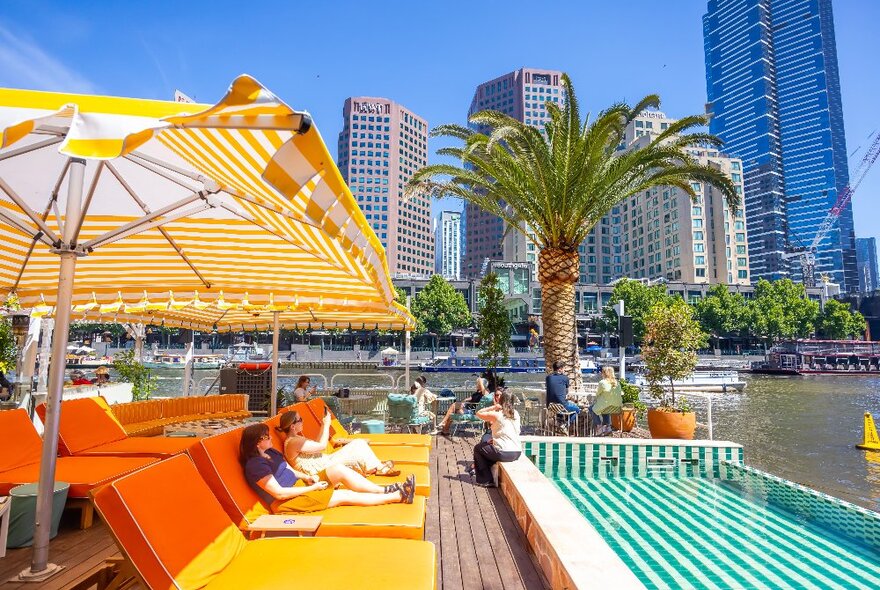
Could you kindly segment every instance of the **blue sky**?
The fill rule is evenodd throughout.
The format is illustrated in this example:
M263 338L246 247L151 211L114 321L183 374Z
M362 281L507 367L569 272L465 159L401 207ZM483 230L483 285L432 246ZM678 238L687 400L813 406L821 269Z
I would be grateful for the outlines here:
M0 6L0 86L170 99L177 88L203 103L218 100L237 74L250 73L295 108L309 110L334 154L344 98L352 95L384 96L398 101L426 118L430 123L463 122L476 84L523 66L554 68L569 72L586 109L596 111L618 100L634 101L649 93L659 93L666 113L673 117L702 112L706 98L701 18L706 6L705 0L532 2L483 0L432 2L299 2L184 2L80 2L4 0ZM879 127L880 68L874 43L880 7L876 0L837 0L834 7L848 151L866 147L868 134ZM857 236L880 236L880 163L856 193L854 205Z

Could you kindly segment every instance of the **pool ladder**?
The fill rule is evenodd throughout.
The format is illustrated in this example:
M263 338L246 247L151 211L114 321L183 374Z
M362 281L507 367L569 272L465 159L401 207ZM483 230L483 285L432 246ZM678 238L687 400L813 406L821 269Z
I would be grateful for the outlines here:
M679 458L677 459L673 457L646 457L646 468L651 471L671 471L681 466L688 466L697 467L701 461L697 458Z

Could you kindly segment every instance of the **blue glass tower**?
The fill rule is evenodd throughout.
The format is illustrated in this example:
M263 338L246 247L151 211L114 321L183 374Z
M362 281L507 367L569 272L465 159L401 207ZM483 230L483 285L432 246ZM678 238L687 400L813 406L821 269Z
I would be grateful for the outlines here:
M831 0L709 0L707 12L703 19L707 80L708 112L712 117L709 129L725 141L725 151L743 159L751 270L753 278L801 278L799 265L790 263L782 257L787 249L810 245L822 222L849 181ZM846 291L858 290L852 210L850 205L842 212L838 223L819 245L816 254L816 274L827 274Z

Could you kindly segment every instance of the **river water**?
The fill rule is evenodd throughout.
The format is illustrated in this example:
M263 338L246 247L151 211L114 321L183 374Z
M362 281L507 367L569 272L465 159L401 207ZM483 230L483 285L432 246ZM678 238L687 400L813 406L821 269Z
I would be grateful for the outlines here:
M731 441L744 445L747 464L880 512L880 452L860 451L853 446L863 438L863 413L868 410L880 419L880 377L854 376L811 376L787 377L756 375L743 375L748 384L742 393L716 394L713 399L714 439ZM428 373L428 386L435 392L442 388L472 384L475 376L459 373ZM156 370L159 381L158 395L179 395L181 371ZM375 378L337 377L336 386L378 385L390 383L385 375L400 376L401 371L376 371ZM507 376L510 384L543 388L543 375L516 374ZM698 414L698 422L706 422L706 402L693 396L691 402ZM216 371L196 371L196 380L216 375ZM320 371L329 381L333 371ZM281 385L290 384L291 379L281 379ZM698 435L707 436L706 430L698 430ZM287 368L284 373L295 372Z

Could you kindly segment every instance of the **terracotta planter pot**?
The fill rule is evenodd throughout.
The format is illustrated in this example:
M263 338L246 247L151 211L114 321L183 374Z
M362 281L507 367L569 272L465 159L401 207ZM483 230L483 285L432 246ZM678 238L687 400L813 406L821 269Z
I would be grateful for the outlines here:
M624 407L620 415L614 413L611 417L612 428L616 431L621 430L621 418L622 420L622 428L623 432L631 432L635 425L636 421L636 412L634 408L628 408Z
M694 412L683 413L679 412L669 412L652 409L648 409L648 425L652 438L667 439L693 439L696 425L696 418Z

